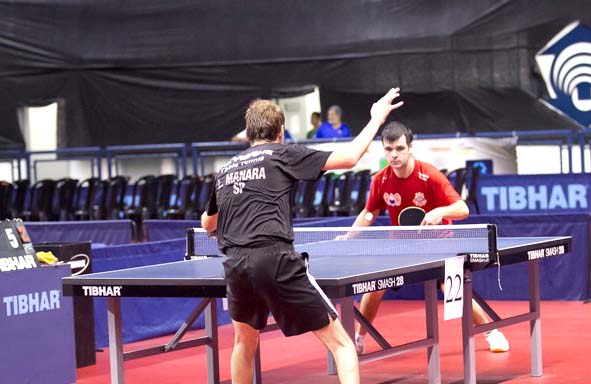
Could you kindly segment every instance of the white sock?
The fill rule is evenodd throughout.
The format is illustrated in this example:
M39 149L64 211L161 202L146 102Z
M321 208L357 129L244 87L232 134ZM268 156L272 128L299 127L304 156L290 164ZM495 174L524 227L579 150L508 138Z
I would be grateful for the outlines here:
M362 335L358 333L356 333L355 337L355 341L358 342L359 342L363 343L366 335Z

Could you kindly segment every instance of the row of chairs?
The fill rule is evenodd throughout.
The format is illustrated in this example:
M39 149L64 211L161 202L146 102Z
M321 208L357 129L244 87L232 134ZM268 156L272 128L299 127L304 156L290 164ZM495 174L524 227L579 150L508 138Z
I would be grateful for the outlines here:
M139 222L145 219L167 218L174 219L197 219L203 210L213 184L213 179L211 175L203 177L188 176L179 181L174 175L148 176L140 178L131 185L127 177L119 176L106 180L91 178L81 182L68 178L57 180L43 179L31 185L27 180L21 180L14 183L0 182L0 218L21 218L28 221L104 220L128 218Z
M45 221L131 219L138 223L146 219L181 219L194 220L199 218L204 209L213 187L214 177L209 175L203 177L187 176L180 180L173 175L163 175L157 176L147 175L130 184L127 177L119 176L106 180L90 178L83 181L67 178L57 180L43 179L31 185L27 180L21 180L14 183L0 182L0 218L22 218L28 221ZM359 172L346 172L340 175L326 174L320 180L312 182L302 181L295 185L293 196L296 217L307 217L338 216L354 214L364 207L371 176L369 170Z
M369 170L363 170L357 172L349 171L339 175L330 173L326 174L317 181L301 181L296 185L294 193L294 217L301 217L349 216L354 215L364 208L366 202L372 175Z
M28 180L19 180L14 183L0 182L0 218L21 218L28 221L42 221L87 220L91 218L106 219L119 209L127 182L126 178L118 177L104 182L94 179L89 179L79 183L78 180L67 178L57 180L43 179L31 185ZM98 204L93 205L95 189L98 183L109 191L101 197L102 201Z
M365 206L370 186L373 175L367 170L356 172L349 171L337 176L333 174L325 174L320 180L312 182L304 181L298 183L295 190L294 199L295 217L347 216L357 215ZM454 188L464 199L473 213L480 214L477 196L478 192L478 182L480 174L480 168L461 168L450 172L442 171L450 180Z
M57 180L40 180L31 186L27 180L21 180L14 183L0 182L0 219L20 217L28 221L101 220L110 219L132 219L139 228L144 219L178 219L197 220L203 211L213 188L214 176L187 176L179 180L175 175L163 175L157 176L147 175L130 184L127 177L119 176L106 180L91 178L81 182L68 178ZM294 217L318 217L355 215L363 209L366 202L372 175L368 170L355 172L351 171L340 174L327 173L317 181L301 181L295 185L293 195ZM474 212L480 213L476 197L479 173L476 167L451 171L448 175L456 190L463 195Z

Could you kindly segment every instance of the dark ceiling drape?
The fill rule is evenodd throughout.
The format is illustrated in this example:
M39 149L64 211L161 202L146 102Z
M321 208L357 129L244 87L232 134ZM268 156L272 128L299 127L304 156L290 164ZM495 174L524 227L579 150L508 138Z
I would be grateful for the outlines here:
M556 1L499 0L451 1L446 0L340 1L291 1L255 0L246 2L226 0L114 1L50 1L0 2L0 143L23 143L16 117L17 106L61 100L66 115L58 136L59 146L103 145L224 140L243 128L242 115L250 100L259 97L284 97L304 94L314 85L320 86L322 105L341 104L354 131L361 129L372 101L392 85L400 85L407 104L398 116L419 132L570 128L575 125L535 100L545 92L533 67L534 53L565 25L576 19L591 25L591 4L588 0Z

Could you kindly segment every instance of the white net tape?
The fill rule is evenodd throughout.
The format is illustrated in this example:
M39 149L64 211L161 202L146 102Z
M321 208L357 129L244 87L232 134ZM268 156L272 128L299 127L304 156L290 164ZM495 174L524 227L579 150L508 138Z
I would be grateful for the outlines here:
M434 254L484 253L489 251L489 225L483 225L424 226L418 227L334 227L294 228L294 245L298 251L305 251L315 256L359 255ZM194 228L195 255L221 255L216 239L209 237L203 229Z

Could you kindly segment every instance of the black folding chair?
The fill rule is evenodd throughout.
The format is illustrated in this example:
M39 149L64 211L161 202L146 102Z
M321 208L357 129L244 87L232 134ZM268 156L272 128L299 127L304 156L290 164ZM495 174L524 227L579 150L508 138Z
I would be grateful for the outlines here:
M22 219L26 221L49 221L52 217L52 208L53 196L56 184L55 180L45 179L36 182L31 188L29 193L30 197L30 206L22 212Z
M78 180L69 178L65 178L56 181L55 192L52 201L52 206L51 219L54 220L65 221L73 219L74 207L74 201L77 190Z
M10 206L10 214L11 218L21 218L24 211L30 207L30 195L29 191L30 185L30 181L26 179L14 181L13 186L14 186Z
M353 199L353 209L350 215L355 215L365 208L370 187L371 183L372 176L370 170L363 170L355 173L355 184L352 197Z
M190 220L200 220L200 216L205 210L210 197L214 186L214 182L215 178L213 174L200 177L199 188L196 188L192 196L191 203L188 209L185 214L185 219Z
M334 188L331 201L328 206L328 213L334 216L349 216L354 209L352 199L351 197L353 190L355 180L353 171L347 171L339 176L334 183Z
M465 168L460 168L450 172L447 174L447 178L449 179L457 193L461 196L463 192L463 188L464 188L467 169Z
M109 179L105 193L104 205L98 207L93 205L93 219L119 219L124 217L125 206L124 201L127 189L129 178L124 176L116 176Z
M201 178L192 175L188 175L178 182L177 185L174 204L168 210L161 212L160 219L184 219L186 214L189 209L192 202L192 197L196 191L199 191L201 184Z
M314 213L313 216L318 217L328 216L329 214L328 207L333 198L335 179L335 175L331 173L327 173L319 179L317 184L317 188L315 192L315 198L311 205L311 209Z
M478 184L481 172L481 167L471 167L467 169L465 174L464 181L466 188L468 192L465 200L472 213L480 214L480 210L477 197L478 195Z
M318 185L318 181L301 181L296 184L296 189L294 195L294 217L311 217L315 215L314 202Z
M12 218L11 213L11 208L12 198L14 187L11 183L4 181L0 181L0 220Z
M100 180L99 178L94 177L82 181L78 184L72 217L75 220L83 220L100 219L100 213L97 217L95 214L100 209L104 208L104 200L106 196L106 189L108 185L107 181Z
M156 178L157 187L156 198L157 211L157 215L160 219L164 214L164 213L171 209L174 204L178 181L176 175L168 174L170 175L161 175Z
M157 198L157 179L151 175L146 175L137 180L133 185L132 198L130 206L126 208L124 217L133 221L136 229L135 237L137 241L142 241L144 237L142 222L146 219L153 219L157 218L157 206L156 202Z

